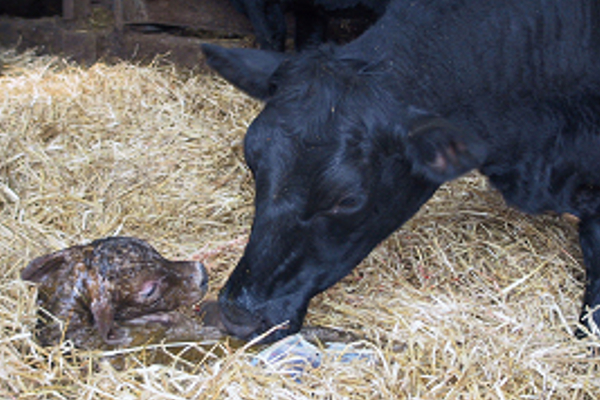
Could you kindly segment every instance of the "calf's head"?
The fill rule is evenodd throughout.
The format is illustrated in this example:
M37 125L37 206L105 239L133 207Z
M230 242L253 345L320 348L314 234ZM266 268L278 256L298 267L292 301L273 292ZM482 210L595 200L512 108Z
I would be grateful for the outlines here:
M264 108L248 129L245 139L245 158L255 180L255 215L249 242L239 263L220 293L218 307L222 323L229 332L243 338L254 337L275 325L288 321L288 327L273 334L271 340L299 330L311 298L335 283L351 271L377 244L411 217L442 183L478 166L485 156L485 145L476 135L460 129L442 117L419 109L399 99L401 88L394 87L394 79L377 65L338 56L335 47L328 47L294 56L288 56L256 50L226 49L206 44L203 49L210 66L239 88L265 102Z
M162 257L153 247L139 239L124 237L112 237L95 241L87 245L75 246L36 258L21 273L22 279L38 283L38 304L43 309L38 328L38 337L41 343L46 345L55 343L63 337L71 340L79 347L98 347L93 338L99 335L103 342L109 344L126 344L128 339L120 328L120 323L142 317L151 320L151 315L173 310L181 306L190 305L202 299L207 289L207 273L202 263L194 261L170 261Z

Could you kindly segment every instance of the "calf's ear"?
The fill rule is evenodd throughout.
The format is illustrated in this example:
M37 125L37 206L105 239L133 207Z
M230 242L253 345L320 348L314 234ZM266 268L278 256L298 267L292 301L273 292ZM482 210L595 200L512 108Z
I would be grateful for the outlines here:
M110 282L97 274L91 274L87 282L87 288L90 301L90 307L94 321L94 325L97 330L104 341L109 344L118 343L118 338L114 336L114 309L112 295L112 290Z
M252 97L262 100L268 99L272 94L272 88L270 83L271 77L278 67L284 61L285 57L282 53L255 49L233 48L230 49L210 44L204 44L201 46L208 65L231 83Z
M487 145L477 134L458 128L444 118L430 114L419 114L410 119L405 140L407 157L411 160L414 170L431 180L440 184L458 177L463 174L481 166L487 155Z
M31 261L21 272L21 279L37 283L44 281L47 277L51 275L62 267L67 261L66 257L69 249L58 251L50 254L38 257Z

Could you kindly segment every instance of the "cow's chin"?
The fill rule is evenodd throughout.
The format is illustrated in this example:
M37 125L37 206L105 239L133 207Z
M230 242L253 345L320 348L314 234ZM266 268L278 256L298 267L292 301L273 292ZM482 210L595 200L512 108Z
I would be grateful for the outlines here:
M262 317L254 315L231 304L223 304L217 301L212 300L204 303L200 309L200 313L203 317L203 321L204 325L216 327L227 334L246 341L251 340L257 340L257 343L267 343L272 342L288 335L292 331L283 327L272 332L267 335L266 332L271 328L271 324L267 323Z

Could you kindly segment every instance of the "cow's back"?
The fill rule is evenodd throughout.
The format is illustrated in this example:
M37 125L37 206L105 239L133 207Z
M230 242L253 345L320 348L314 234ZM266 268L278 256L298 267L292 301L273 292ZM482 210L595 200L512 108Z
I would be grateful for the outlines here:
M504 1L488 0L473 1L457 0L436 0L412 2L404 0L397 0L390 4L388 11L380 21L359 39L344 49L344 57L369 59L372 64L379 64L396 78L405 98L415 98L422 102L422 106L452 104L468 95L475 97L481 94L503 96L507 93L516 92L580 91L598 87L600 80L600 5L593 1L583 0L508 0Z

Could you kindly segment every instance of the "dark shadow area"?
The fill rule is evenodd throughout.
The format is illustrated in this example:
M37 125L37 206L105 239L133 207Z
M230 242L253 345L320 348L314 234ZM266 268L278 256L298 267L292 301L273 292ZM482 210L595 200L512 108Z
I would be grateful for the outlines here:
M10 17L33 18L40 18L45 17L58 16L62 14L62 0L2 0L0 3L0 15L10 16Z

